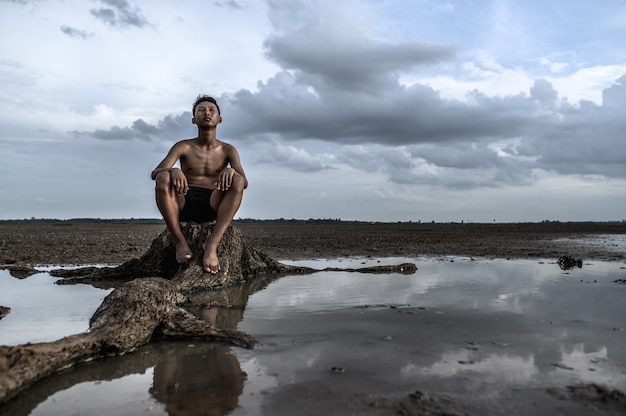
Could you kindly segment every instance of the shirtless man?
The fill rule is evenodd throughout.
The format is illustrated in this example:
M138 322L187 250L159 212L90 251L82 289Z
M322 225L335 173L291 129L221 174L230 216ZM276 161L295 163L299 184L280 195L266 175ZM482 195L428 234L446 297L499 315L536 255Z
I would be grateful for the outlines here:
M164 159L152 172L151 176L156 182L156 202L175 243L177 263L187 263L192 258L192 252L181 230L180 223L188 221L201 222L216 221L213 232L204 243L203 267L208 273L216 274L220 270L217 249L223 235L241 204L243 193L248 184L237 150L231 145L216 139L216 128L222 121L219 107L214 98L202 95L195 100L192 112L192 123L197 126L198 134L196 138L178 141L170 150ZM173 166L180 160L180 169Z

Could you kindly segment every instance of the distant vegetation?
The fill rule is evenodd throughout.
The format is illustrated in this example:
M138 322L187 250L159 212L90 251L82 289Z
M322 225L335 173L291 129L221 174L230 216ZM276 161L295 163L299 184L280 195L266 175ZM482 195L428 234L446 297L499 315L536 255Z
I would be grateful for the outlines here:
M33 218L28 219L20 219L0 220L0 224L16 223L56 225L91 224L115 224L122 225L126 224L130 225L153 224L164 224L163 219L150 218L136 219L138 218L122 219L81 218L66 219L64 220L59 219ZM340 219L310 219L306 220L300 219L286 219L282 218L276 219L234 219L232 223L247 224L254 224L258 223L265 224L277 224L322 223L371 223L366 221L343 221Z
M0 224L28 224L65 225L92 224L143 225L164 224L163 219L148 218L112 219L90 218L77 218L61 220L61 219L32 218L28 219L20 219L0 220ZM383 224L390 224L394 223L401 224L438 224L434 221L390 221L386 222L380 221L368 221L346 220L326 218L320 219L287 219L283 218L273 219L257 219L246 218L242 219L234 219L233 224L372 224L376 223ZM626 224L626 220L616 221L573 221L543 220L535 224ZM449 222L439 222L439 224L498 224L494 221L493 223L487 222L483 223L467 221L461 221L457 222L451 221ZM517 222L517 224L531 224L534 222Z
M20 223L29 224L63 225L84 224L127 224L131 225L146 224L164 224L163 219L137 219L133 218L127 219L112 219L90 218L78 218L62 220L60 219L47 219L43 218L39 219L33 218L28 219L22 219L0 220L0 224Z

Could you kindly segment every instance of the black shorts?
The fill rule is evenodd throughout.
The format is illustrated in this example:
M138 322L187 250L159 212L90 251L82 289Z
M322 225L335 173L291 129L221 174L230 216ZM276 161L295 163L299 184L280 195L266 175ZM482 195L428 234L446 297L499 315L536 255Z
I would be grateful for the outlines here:
M190 187L185 197L185 205L179 216L180 222L186 222L191 221L200 223L214 221L217 217L217 212L210 206L210 198L213 191L209 189L197 187Z

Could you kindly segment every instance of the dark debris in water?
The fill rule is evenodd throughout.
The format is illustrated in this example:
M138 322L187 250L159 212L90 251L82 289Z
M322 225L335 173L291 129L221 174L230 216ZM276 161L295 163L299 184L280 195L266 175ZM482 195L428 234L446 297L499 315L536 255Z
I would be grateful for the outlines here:
M397 399L381 397L369 402L369 406L374 408L394 410L396 415L411 416L464 416L469 415L459 404L443 396L439 397L417 390Z
M11 309L8 307L0 306L0 319L1 319L9 314Z
M0 270L8 270L11 276L20 279L24 279L29 277L40 272L33 267L29 265L21 264L9 264L5 265L0 265Z
M576 268L582 268L583 263L582 259L569 256L565 255L567 256L562 256L558 258L557 263L562 270L570 270Z
M571 400L580 402L607 410L617 410L626 411L626 394L618 389L613 389L594 383L589 384L571 385L564 388L551 388L547 389L548 393L561 400Z
M397 265L382 265L358 268L341 268L331 267L323 269L322 271L336 271L355 272L375 274L397 273L402 274L414 274L417 270L417 266L413 263L404 263Z

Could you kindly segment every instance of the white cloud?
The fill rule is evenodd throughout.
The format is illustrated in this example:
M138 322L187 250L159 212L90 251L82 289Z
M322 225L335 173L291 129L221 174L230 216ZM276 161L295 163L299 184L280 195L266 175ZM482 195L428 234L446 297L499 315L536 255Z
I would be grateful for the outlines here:
M0 2L0 23L9 35L0 39L0 150L32 166L1 191L7 202L0 217L67 216L83 209L82 216L122 212L125 205L129 216L155 215L148 174L174 142L195 135L189 107L198 93L210 93L219 99L224 121L218 131L221 138L238 146L251 184L240 213L250 217L312 217L398 220L419 218L440 220L481 219L615 219L624 201L626 143L621 139L626 128L620 111L626 104L626 59L619 48L625 29L617 23L625 14L625 6L613 0L597 5L529 2L461 3L434 1L326 1L193 1L185 8L145 1L103 0L75 6L53 0L46 2ZM115 181L132 179L132 196L115 205L118 190L106 180L107 169L115 170ZM70 192L82 183L87 180L97 202L88 207ZM562 205L573 198L565 189L586 190L566 213ZM9 177L17 166L0 167L0 177ZM584 33L568 26L572 21L590 29ZM614 205L598 207L593 198L600 198ZM54 182L73 186L54 192ZM33 203L34 197L60 204ZM274 202L288 194L288 202Z

